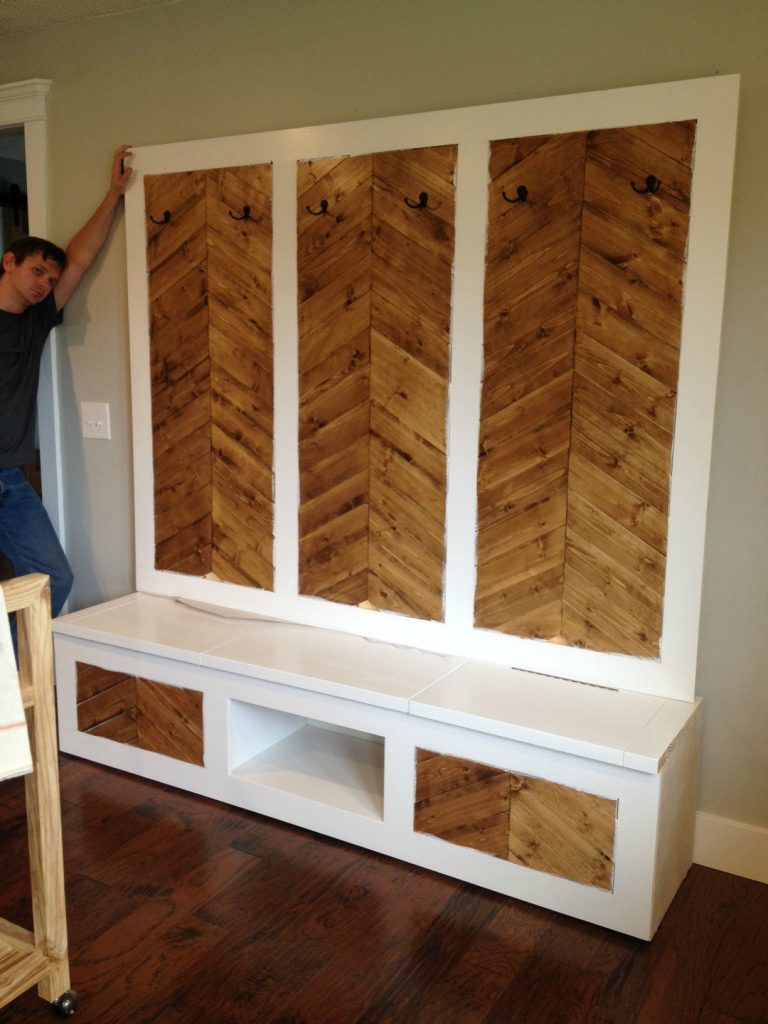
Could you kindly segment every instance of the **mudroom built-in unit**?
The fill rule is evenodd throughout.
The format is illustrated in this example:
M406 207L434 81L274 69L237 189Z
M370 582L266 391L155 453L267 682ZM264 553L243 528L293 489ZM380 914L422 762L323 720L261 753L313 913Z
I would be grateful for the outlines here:
M63 749L242 806L649 939L690 865L701 709L695 689L705 515L727 243L738 77L722 77L136 149L134 179L126 199L134 441L137 592L61 618L55 624L61 741Z

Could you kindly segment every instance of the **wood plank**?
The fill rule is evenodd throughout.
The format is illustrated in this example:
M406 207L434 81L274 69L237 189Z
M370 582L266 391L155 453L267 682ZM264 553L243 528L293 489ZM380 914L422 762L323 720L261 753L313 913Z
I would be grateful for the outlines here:
M131 717L135 711L136 705L136 692L135 679L131 677L126 677L103 691L77 703L77 726L79 731L88 732L108 721L119 716Z
M506 859L509 813L509 775L504 771L446 755L433 754L427 758L421 757L417 760L416 797L414 808L414 830L436 836L446 841Z
M204 575L211 571L211 547L212 541L210 515L207 511L200 520L190 522L176 528L172 526L168 538L158 538L156 545L155 565L157 569L185 573L191 575Z
M578 332L575 359L575 369L582 379L587 379L604 394L610 395L617 408L622 409L626 417L637 417L643 428L658 445L668 450L671 446L676 402L676 391L668 388L653 377L590 337Z
M137 678L138 745L142 748L198 765L204 765L202 711L202 694L196 691L158 683L142 678Z
M549 638L560 634L559 588L561 584L565 535L567 478L565 472L569 445L581 200L583 191L585 136L576 134L496 141L491 144L489 163L489 223L484 302L485 333L478 472L478 517L475 625L519 635ZM504 197L514 198L520 185L529 190L526 202L509 203Z
M299 541L299 553L302 593L354 604L362 603L368 596L368 503L356 506L337 515L332 522L326 522L316 531L309 533L305 526Z
M650 658L658 658L661 621L661 611L654 608L653 596L626 572L619 573L615 565L608 563L597 548L582 541L574 535L570 538L569 558L565 568L563 635L575 646L587 646L594 650L615 651Z
M510 795L510 858L529 867L605 890L611 890L613 875L613 847L617 802L542 779L513 774Z
M444 556L445 460L451 280L453 245L455 146L402 151L374 155L371 380L371 423L376 439L371 478L371 601L378 607L388 607L426 618L441 618ZM426 209L412 209L423 191L429 196Z
M300 456L307 468L302 480L303 492L303 506L308 510L314 502L326 489L332 491L349 478L355 478L362 472L369 472L368 403L362 402L347 413L300 442ZM367 502L368 485L366 481L364 494Z
M299 548L299 592L342 602L359 603L367 598L367 438L369 375L371 156L299 163L297 179L299 329L299 469L300 473ZM331 213L314 217L307 209L318 210L322 201L328 202Z
M273 536L273 449L272 226L272 174L270 165L249 165L207 172L206 211L208 260L209 335L211 396L211 440L212 464L211 487L212 542L211 568L220 579L270 590L273 584L272 550ZM246 206L249 211L248 219L243 219Z
M447 381L374 329L371 338L371 358L370 393L371 402L387 415L379 420L382 424L391 419L402 424L405 431L419 440L419 444L445 454L446 438Z
M369 602L376 608L384 608L417 617L441 618L443 613L442 592L433 585L442 566L442 557L437 557L422 545L420 537L397 525L387 518L380 504L370 515L369 559L371 572Z
M76 700L78 704L122 682L129 677L128 674L77 661L75 665L76 673Z

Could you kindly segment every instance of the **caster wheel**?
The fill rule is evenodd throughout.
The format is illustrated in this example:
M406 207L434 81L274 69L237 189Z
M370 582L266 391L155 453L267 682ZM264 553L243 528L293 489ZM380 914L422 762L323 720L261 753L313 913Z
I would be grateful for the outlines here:
M51 1004L51 1008L55 1016L62 1019L68 1018L74 1015L77 1007L77 993L73 990L69 990L63 994Z

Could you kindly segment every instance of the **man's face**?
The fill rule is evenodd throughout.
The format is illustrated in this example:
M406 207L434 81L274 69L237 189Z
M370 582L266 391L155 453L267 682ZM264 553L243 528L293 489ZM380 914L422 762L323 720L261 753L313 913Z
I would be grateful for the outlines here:
M3 260L4 273L22 303L27 306L37 304L48 296L55 286L61 275L61 268L56 261L44 259L41 253L33 253L18 264L12 253L5 253Z

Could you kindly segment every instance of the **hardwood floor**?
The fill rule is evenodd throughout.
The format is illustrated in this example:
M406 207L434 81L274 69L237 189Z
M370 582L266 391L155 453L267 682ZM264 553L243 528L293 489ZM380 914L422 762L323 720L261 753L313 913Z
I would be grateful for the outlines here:
M697 866L693 867L652 943L642 942L221 804L67 756L61 756L61 778L71 969L80 1004L73 1019L82 1024L209 1024L623 1024L766 1024L768 1020L768 886ZM17 781L0 784L0 915L30 927L23 786ZM49 1010L33 990L0 1011L2 1024L49 1020Z

